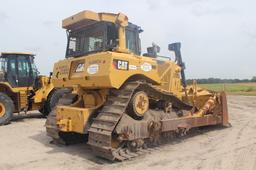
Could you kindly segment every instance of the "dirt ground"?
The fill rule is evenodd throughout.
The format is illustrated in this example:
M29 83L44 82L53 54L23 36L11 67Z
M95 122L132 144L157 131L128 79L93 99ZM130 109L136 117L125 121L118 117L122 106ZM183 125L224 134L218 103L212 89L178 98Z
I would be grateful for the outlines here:
M220 169L227 170L231 169L238 170L256 170L256 97L234 96L228 96L229 105L230 119L232 126L231 128L222 128L216 127L203 129L183 140L175 140L174 142L164 145L148 154L125 162L113 163L97 158L92 155L90 150L87 146L83 144L68 146L57 146L49 144L50 138L46 136L44 125L46 119L40 118L35 114L37 118L33 118L18 120L7 126L0 127L0 170L11 169L52 169L70 169L97 170L112 169L110 170L121 169L125 170L128 169L146 169L167 169L184 170L205 169L209 170L213 169L220 170Z

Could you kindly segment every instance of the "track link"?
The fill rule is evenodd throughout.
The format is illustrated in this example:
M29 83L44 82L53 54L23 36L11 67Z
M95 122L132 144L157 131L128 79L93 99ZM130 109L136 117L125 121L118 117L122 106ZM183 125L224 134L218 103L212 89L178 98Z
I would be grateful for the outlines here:
M108 97L108 100L105 105L102 109L100 114L95 118L89 130L89 138L88 143L92 148L95 154L102 157L112 160L123 160L124 157L123 157L118 154L117 155L117 150L112 147L112 134L117 124L121 118L123 114L124 114L130 100L134 91L139 85L139 83L130 83L120 90L115 90L111 91L112 95Z

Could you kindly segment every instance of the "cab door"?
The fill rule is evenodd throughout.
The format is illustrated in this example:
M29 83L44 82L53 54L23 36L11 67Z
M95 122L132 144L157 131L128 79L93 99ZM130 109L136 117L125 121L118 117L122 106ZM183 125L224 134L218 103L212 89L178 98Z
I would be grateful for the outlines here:
M18 85L18 81L17 66L17 60L15 56L15 55L11 56L8 56L7 59L7 70L6 74L7 80L12 87L17 87Z
M18 77L17 75L18 83L18 87L29 87L33 85L34 79L32 74L32 70L30 61L30 57L28 56L20 56L18 57L17 58L17 71Z
M13 87L30 87L33 85L35 78L34 78L32 69L31 65L30 56L22 55L11 55L13 56L8 56L7 60L7 80L11 85Z

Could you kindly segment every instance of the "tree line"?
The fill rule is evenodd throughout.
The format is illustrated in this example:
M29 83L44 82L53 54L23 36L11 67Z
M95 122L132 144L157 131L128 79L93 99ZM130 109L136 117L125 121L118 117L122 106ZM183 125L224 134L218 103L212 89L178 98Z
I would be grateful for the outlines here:
M226 79L214 78L210 78L194 79L187 79L187 84L192 84L194 80L196 80L198 84L206 84L221 83L241 83L256 82L256 76L252 77L252 79Z

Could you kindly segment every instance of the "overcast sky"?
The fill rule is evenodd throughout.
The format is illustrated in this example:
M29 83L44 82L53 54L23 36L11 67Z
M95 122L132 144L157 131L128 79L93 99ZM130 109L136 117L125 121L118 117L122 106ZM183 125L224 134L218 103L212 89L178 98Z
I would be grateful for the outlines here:
M129 21L142 27L144 31L141 35L142 45L143 51L154 42L161 46L161 55L171 56L167 49L169 43L178 41L182 43L182 51L183 59L186 63L186 73L188 78L206 78L210 77L229 78L250 78L256 74L256 0L151 0L39 0L0 0L0 51L23 51L37 53L36 62L40 72L47 75L52 69L54 62L64 58L66 43L66 33L61 27L61 20L67 17L83 10L93 10L99 12L123 12L129 17Z

